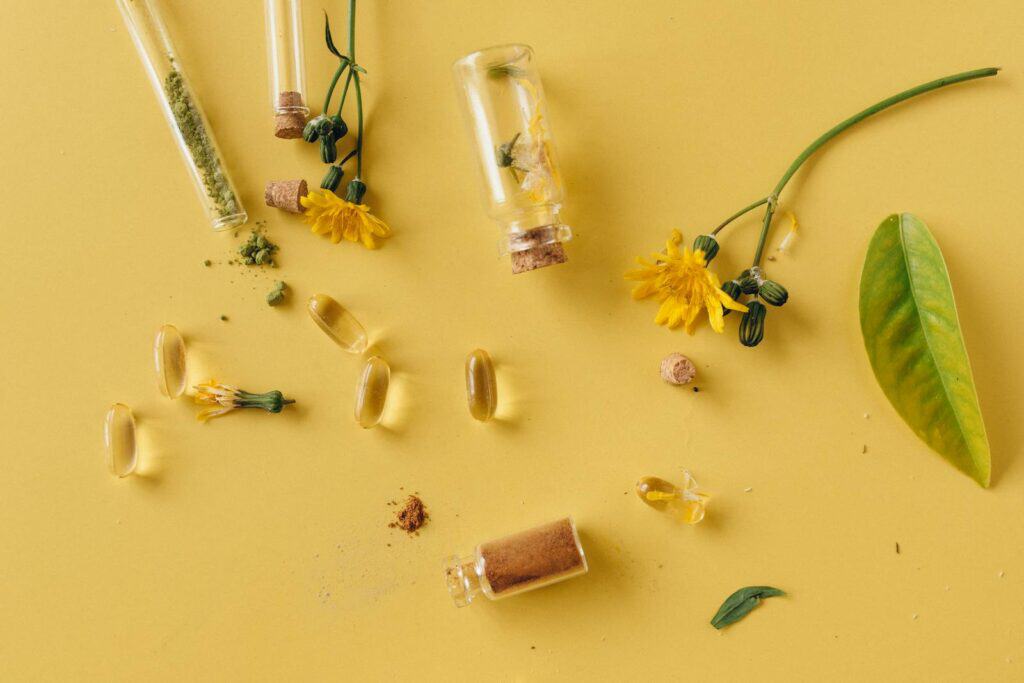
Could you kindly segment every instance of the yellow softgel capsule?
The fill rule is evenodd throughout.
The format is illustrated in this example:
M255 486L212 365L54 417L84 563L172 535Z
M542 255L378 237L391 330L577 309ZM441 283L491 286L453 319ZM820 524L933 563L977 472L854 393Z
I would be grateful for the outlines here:
M159 391L165 396L174 399L180 396L184 391L187 385L186 360L186 346L183 338L179 331L173 325L165 324L158 329L154 344L154 358Z
M114 403L106 414L104 426L104 435L106 462L112 474L118 477L124 477L129 475L136 469L137 459L136 428L134 416L130 408L124 404Z
M367 360L361 373L357 389L355 407L355 418L359 425L367 429L374 427L379 423L383 414L390 382L390 367L385 360L377 356L373 356Z
M466 360L465 369L468 404L471 415L476 419L482 421L488 421L493 417L497 406L497 394L495 373L493 363L488 353L481 349L476 349L469 354Z
M644 477L637 482L636 489L638 496L646 503L656 509L668 512L688 524L697 524L705 518L706 503L709 496L701 491L697 483L688 471L684 471L684 485L679 487L661 478L652 476Z
M323 331L343 349L349 353L360 354L366 350L368 338L365 329L353 315L330 296L323 294L317 294L310 298L307 307L310 316Z

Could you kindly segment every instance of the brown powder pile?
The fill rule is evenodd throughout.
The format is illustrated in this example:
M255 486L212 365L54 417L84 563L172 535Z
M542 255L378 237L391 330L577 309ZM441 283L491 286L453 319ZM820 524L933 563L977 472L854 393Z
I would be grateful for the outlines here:
M429 518L429 515L422 500L415 495L410 495L396 514L396 520L389 524L389 528L399 528L405 531L411 535L417 534L419 529L424 526Z

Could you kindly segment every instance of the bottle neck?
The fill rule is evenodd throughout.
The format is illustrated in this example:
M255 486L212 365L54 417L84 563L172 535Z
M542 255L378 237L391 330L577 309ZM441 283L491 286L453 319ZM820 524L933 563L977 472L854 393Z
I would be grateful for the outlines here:
M470 604L481 591L481 569L474 554L461 557L453 555L445 562L445 578L449 592L457 607L462 607Z
M525 233L538 228L559 224L560 204L544 204L522 209L522 208L512 211L498 211L493 216L500 226L503 236L510 236Z

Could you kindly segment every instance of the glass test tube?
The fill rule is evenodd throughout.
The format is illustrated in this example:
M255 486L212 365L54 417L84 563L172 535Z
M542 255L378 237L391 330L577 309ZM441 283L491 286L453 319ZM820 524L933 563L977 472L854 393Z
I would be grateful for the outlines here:
M282 138L300 138L309 110L307 103L303 47L302 0L265 0L265 8L269 77L271 93L271 102L275 116L275 136Z
M204 209L214 230L226 230L246 222L248 218L229 175L207 120L191 88L159 12L157 0L116 0L142 62L145 67L173 135L189 169Z
M453 66L456 82L473 138L487 193L488 213L502 228L501 253L510 255L514 273L565 262L566 258L562 242L571 239L572 230L558 219L564 197L562 176L557 163L543 88L532 48L526 45L510 44L474 52L459 60Z

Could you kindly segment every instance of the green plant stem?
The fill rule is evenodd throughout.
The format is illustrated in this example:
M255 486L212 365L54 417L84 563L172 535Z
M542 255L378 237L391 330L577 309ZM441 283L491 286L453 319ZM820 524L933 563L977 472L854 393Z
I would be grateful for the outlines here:
M333 77L326 96L322 111L326 115L329 110L330 103L337 83L341 76L349 65L348 61L342 61L342 62L337 69Z
M357 169L355 179L362 179L362 156L364 125L364 117L360 75L357 69L358 62L356 61L355 42L356 0L350 0L349 5L349 55L353 68L350 72L351 80L354 80L357 102L357 125L356 156ZM348 85L346 81L346 92Z
M729 217L711 232L711 235L716 235L723 229L735 220L756 208L768 202L770 200L766 197L754 202Z
M354 78L357 101L358 118L357 127L356 157L357 163L356 179L361 179L362 175L362 158L363 138L364 124L363 107L361 87L359 74L357 72ZM356 0L352 0L353 4Z
M340 101L339 107L337 112L338 116L341 116L342 112L347 96L352 79L354 70L350 70L347 75L346 79L341 96Z
M787 169L766 201L768 205L765 214L761 232L753 261L753 266L760 266L764 249L778 198L783 189L804 162L826 143L850 127L875 114L899 103L924 93L950 85L975 79L993 76L999 72L999 68L984 68L964 72L925 83L887 98L839 123L812 142L794 161Z

